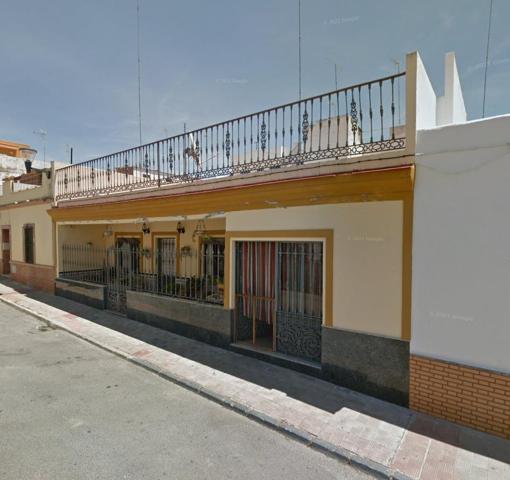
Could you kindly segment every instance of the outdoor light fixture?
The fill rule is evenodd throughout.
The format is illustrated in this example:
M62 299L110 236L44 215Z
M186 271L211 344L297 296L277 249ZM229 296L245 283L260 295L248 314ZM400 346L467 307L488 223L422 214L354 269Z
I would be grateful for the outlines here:
M113 232L110 225L109 224L103 233L103 237L109 237L113 235Z
M206 230L205 221L203 220L198 220L194 231L192 235L193 242L194 241L195 241L197 237L200 237L205 235L206 234Z
M185 227L184 225L180 220L177 224L177 225L176 229L179 234L184 234L185 232Z
M151 231L149 226L145 221L142 225L142 230L143 234L150 234L150 230Z

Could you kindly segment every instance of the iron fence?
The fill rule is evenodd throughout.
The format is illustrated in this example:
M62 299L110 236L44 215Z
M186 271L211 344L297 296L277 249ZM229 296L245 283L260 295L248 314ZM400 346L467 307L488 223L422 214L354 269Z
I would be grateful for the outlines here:
M59 169L56 173L56 200L90 197L150 188L208 178L241 174L322 160L404 148L405 140L402 98L400 84L405 72L363 83L268 109L196 130Z
M202 302L223 304L224 251L202 245L202 251L184 249L178 252L173 242L154 249L132 248L128 243L121 247L97 247L86 245L62 245L59 276L62 278L107 285L107 303L110 309L124 312L126 307L126 291L131 290L192 300Z

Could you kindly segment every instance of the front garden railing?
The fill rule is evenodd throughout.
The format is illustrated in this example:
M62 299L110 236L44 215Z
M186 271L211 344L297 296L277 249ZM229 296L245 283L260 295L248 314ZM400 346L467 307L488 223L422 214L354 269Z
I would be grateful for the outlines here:
M120 247L96 247L88 245L74 245L64 244L61 249L59 278L98 284L106 286L107 304L108 308L124 312L126 308L126 291L130 290L217 304L223 304L223 282L224 254L222 250L205 248L200 251L193 250L159 249L155 250L131 248L127 245Z

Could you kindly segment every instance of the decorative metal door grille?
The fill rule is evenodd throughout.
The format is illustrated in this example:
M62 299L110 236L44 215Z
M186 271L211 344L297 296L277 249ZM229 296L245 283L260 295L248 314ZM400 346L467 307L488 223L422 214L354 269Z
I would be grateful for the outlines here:
M323 275L322 242L278 242L277 258L276 319L276 348L279 352L320 362L321 350L321 332L323 312Z

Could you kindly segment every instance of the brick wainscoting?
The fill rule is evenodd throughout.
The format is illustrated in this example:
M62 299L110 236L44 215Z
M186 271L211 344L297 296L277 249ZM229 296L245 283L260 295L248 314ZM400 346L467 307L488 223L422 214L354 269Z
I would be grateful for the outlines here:
M410 408L425 413L510 439L510 376L494 372L418 356L412 355L410 363Z
M15 280L36 289L42 290L50 293L54 293L55 271L55 267L35 264L28 264L23 262L11 261L11 277Z

